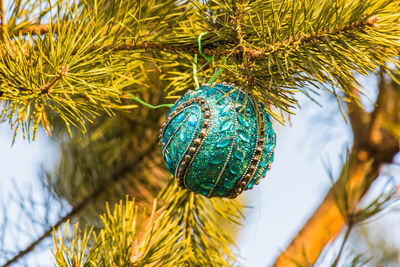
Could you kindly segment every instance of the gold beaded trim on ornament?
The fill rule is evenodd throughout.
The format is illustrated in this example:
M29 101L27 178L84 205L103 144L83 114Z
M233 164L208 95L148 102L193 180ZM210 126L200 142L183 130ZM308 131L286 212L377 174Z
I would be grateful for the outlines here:
M194 142L192 146L188 148L187 152L185 153L184 160L180 166L183 170L179 176L177 176L177 180L180 178L183 182L184 187L189 189L186 183L186 178L188 169L192 164L200 149L204 143L207 136L208 129L210 128L211 116L210 107L205 99L200 97L185 101L189 105L195 102L201 105L202 109L204 113L203 116L204 120L200 131L197 138L196 138L189 143Z
M181 122L175 130L171 137L167 142L165 145L164 149L162 151L163 157L165 154L165 152L169 144L173 138L176 134L177 132L187 120L192 114L190 112L189 115L188 113L182 122ZM177 113L177 115L178 115L186 109L181 110L183 111ZM164 133L161 133L161 137L163 134ZM160 137L160 141L161 143L161 139ZM191 107L186 107L189 108Z
M231 98L229 96L228 98L232 106L232 108L234 112L235 119L234 120L235 124L233 140L230 146L230 149L227 157L225 161L222 169L217 178L213 188L212 188L207 196L207 197L211 197L212 194L216 187L217 187L220 180L222 176L226 169L226 167L229 162L229 161L231 158L234 146L236 141L237 135L237 112L233 102ZM224 94L225 94L225 92L217 88L214 88L217 90Z
M245 171L233 190L229 198L235 198L239 195L244 191L254 175L261 160L262 148L264 144L265 140L265 127L263 115L260 119L259 124L256 128L260 129L259 133L256 138L256 145L251 158L250 162ZM249 96L249 100L255 109L255 104L251 96Z
M207 102L203 97L197 97L192 99L187 100L176 108L167 118L165 122L162 125L160 132L160 140L161 140L165 130L168 125L175 116L184 110L188 108L191 104L196 103L200 105L203 112L203 122L199 134L195 139L195 135L198 130L198 128L201 118L200 118L193 135L189 143L193 146L188 146L184 154L181 158L175 170L175 177L179 186L183 186L187 188L186 183L186 177L187 171L189 167L192 163L200 148L204 142L207 134L207 130L210 125L210 119L211 117L210 108Z

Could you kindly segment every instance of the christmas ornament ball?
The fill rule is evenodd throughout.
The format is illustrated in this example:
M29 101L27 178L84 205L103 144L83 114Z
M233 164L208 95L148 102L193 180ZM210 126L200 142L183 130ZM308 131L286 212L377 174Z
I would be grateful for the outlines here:
M262 103L258 103L249 95L234 85L222 83L222 84L203 85L199 89L190 91L181 97L170 110L160 132L160 140L164 159L168 169L175 177L179 185L207 197L227 197L234 198L244 191L253 188L270 168L273 158L275 143L275 134L271 123L271 119Z

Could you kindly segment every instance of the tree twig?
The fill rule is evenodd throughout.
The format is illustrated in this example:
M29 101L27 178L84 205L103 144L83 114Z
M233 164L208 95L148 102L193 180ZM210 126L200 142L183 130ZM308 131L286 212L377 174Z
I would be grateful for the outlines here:
M301 45L307 45L315 43L317 41L321 41L330 35L339 35L351 30L360 29L366 27L377 27L376 23L379 21L379 17L374 16L359 22L355 22L336 29L328 29L322 30L310 35L306 35L302 34L294 37L291 37L282 42L278 42L267 48L251 48L243 46L243 49L246 54L248 59L251 60L261 59L286 49L288 47L292 47L296 48ZM175 52L180 51L180 52L197 53L198 47L180 46L160 43L149 41L141 41L128 44L122 44L102 46L98 46L93 49L97 50L108 51L112 49L117 51L124 50L136 50L140 49L151 50L162 50ZM228 49L222 50L205 48L203 51L206 55L225 56L233 54L239 54L241 50L233 49ZM243 45L243 34L241 30L240 22L238 20L237 32L237 36L239 39L240 45Z
M210 56L219 56L238 55L243 51L249 60L256 60L266 58L273 54L281 52L285 50L289 47L297 48L300 46L309 45L319 41L323 41L328 37L334 35L339 35L352 30L359 30L366 27L378 28L377 23L380 17L374 16L369 17L369 18L348 24L338 28L333 29L329 28L318 31L312 34L300 34L297 36L292 36L282 42L278 42L268 47L252 47L254 48L243 46L244 38L240 23L240 21L236 21L237 37L242 49L231 48L233 49L220 49L204 47L203 53ZM97 45L91 48L91 51L99 51L106 52L111 50L116 51L147 50L153 50L175 52L183 52L191 54L198 52L198 48L196 44L190 45L174 45L167 43L152 41L133 41L130 43L118 43L106 45ZM48 32L48 25L44 24L39 25L34 25L21 29L20 32L24 34L42 34ZM242 4L238 4L238 8L241 7ZM241 12L238 11L240 16L241 20Z
M6 27L5 19L5 15L4 0L0 0L0 27L2 42L7 45Z
M73 207L71 211L61 218L53 225L44 232L41 236L31 243L24 249L20 251L12 258L5 263L2 267L7 267L16 262L29 253L34 250L36 246L53 232L53 229L57 228L62 224L76 215L83 210L91 203L96 200L99 196L114 184L121 180L124 176L145 159L149 152L154 150L158 143L158 140L152 142L146 150L137 157L133 163L129 163L123 166L98 187L90 194L83 198L78 204Z
M351 232L354 225L353 222L351 215L350 217L347 224L347 228L341 245L340 249L336 258L333 264L332 263L332 267L336 267L337 266L342 255L344 250L345 244L346 244Z
M67 76L69 67L67 66L63 67L62 67L58 74L52 81L47 84L46 84L40 88L39 87L40 94L45 94L49 93L56 83L64 77Z
M31 34L38 35L47 33L49 30L49 25L47 24L36 24L38 25L34 25L27 27L23 28L18 32L24 35Z
M242 21L244 6L244 2L245 1L241 0L236 5L237 10L236 15L235 27L237 38L240 47L241 46L243 50L245 47L243 43L244 42L244 38L242 28Z

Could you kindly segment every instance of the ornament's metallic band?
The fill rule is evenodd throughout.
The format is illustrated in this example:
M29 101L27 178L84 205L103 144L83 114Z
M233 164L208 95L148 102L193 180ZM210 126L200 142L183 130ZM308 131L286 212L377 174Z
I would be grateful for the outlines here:
M159 141L161 145L162 143L162 138L166 128L173 118L181 112L183 108L183 106L179 106L173 111L172 111L163 123L161 129L160 128Z
M189 144L193 144L188 146L183 155L180 159L178 164L175 170L175 177L177 181L179 186L183 186L187 188L186 181L186 174L194 159L202 145L207 135L207 129L209 128L211 121L211 117L210 108L207 102L204 98L200 97L195 97L197 98L190 99L186 101L180 105L173 111L171 113L163 124L160 133L160 141L165 130L170 122L174 118L180 113L189 108L193 107L192 103L196 103L200 105L200 107L196 106L199 110L200 117L198 119L197 125ZM198 131L199 126L202 120L202 124L199 133ZM196 136L197 131L199 136ZM165 148L168 146L166 144Z
M230 151L229 149L228 155L222 168L217 178L213 188L212 188L207 196L208 198L211 197L212 194L215 188L217 187L220 180L222 176L226 169L226 167L229 162L229 161L231 158L234 146L236 141L237 135L237 112L235 106L235 104L229 96L228 99L230 102L232 106L233 111L234 111L235 118L234 119L234 134L232 142L230 146ZM214 88L219 91L223 94L225 94L225 92L217 88Z
M179 185L182 185L181 172L186 171L186 170L190 165L189 163L188 165L188 160L189 156L187 155L190 148L190 145L188 145L175 170L175 176L177 180ZM197 130L198 132L199 125L201 122L201 108L198 106L191 106L189 107L194 107L198 109L200 115L199 120L196 125L195 130L189 143L190 144L192 143L196 135ZM191 105L192 103L188 104ZM185 110L186 108L182 109Z
M257 128L260 129L260 138L261 139L257 140L257 145L261 146L260 147L254 151L258 153L255 158L257 161L253 175L252 179L248 180L246 186L245 184L244 190L248 190L253 188L254 184L251 188L248 188L248 185L253 178L256 173L258 167L261 161L263 152L262 146L264 145L266 140L265 131L265 124L263 108L262 108L261 104L258 104L258 107L261 112L260 121L260 127ZM261 178L259 177L255 177L255 179L259 180Z
M271 146L272 146L270 152L268 153L267 160L268 164L260 170L261 175L255 183L255 185L258 185L260 182L261 178L265 178L265 176L262 176L262 174L267 167L269 171L271 168L271 164L270 160L274 152L275 144L276 135L275 132L272 139Z
M196 102L202 106L202 109L204 113L203 116L204 120L203 121L202 127L199 133L197 138L193 140L191 140L190 145L193 141L193 145L188 149L189 153L189 155L184 156L186 160L187 160L191 161L187 163L186 169L183 170L180 176L180 179L183 180L183 186L190 190L186 183L186 180L187 172L189 168L192 164L200 149L205 141L206 138L208 134L208 129L209 129L211 125L209 124L212 122L211 117L210 107L205 98L197 97L194 99L188 100L189 106L191 101ZM185 155L187 152L186 150Z
M182 126L191 115L190 113L188 114L187 114L185 118L178 126L175 130L171 137L167 142L165 145L165 146L162 152L163 156L164 156L166 150L169 144L173 138L174 136L177 132ZM181 111L176 114L178 115L185 110L186 108L182 110ZM188 106L187 108L189 108Z
M259 164L261 160L262 146L265 141L265 127L263 115L260 119L260 122L257 128L260 129L259 133L256 138L256 144L250 161L246 169L241 178L237 183L232 192L228 197L231 198L235 198L245 190L255 174L257 170ZM256 109L255 102L251 96L249 96L250 102L253 106L256 113Z

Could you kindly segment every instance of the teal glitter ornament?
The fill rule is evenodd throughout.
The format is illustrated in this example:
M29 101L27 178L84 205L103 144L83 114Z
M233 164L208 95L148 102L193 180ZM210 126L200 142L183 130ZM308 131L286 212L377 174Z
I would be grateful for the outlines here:
M254 185L259 183L261 177L265 176L273 161L273 156L276 140L270 117L262 103L256 103L252 97L233 85L223 83L221 84L203 85L198 89L187 93L180 98L170 110L160 132L160 141L165 162L169 171L174 175L179 186L208 197L224 197L235 198L245 190L252 189Z

